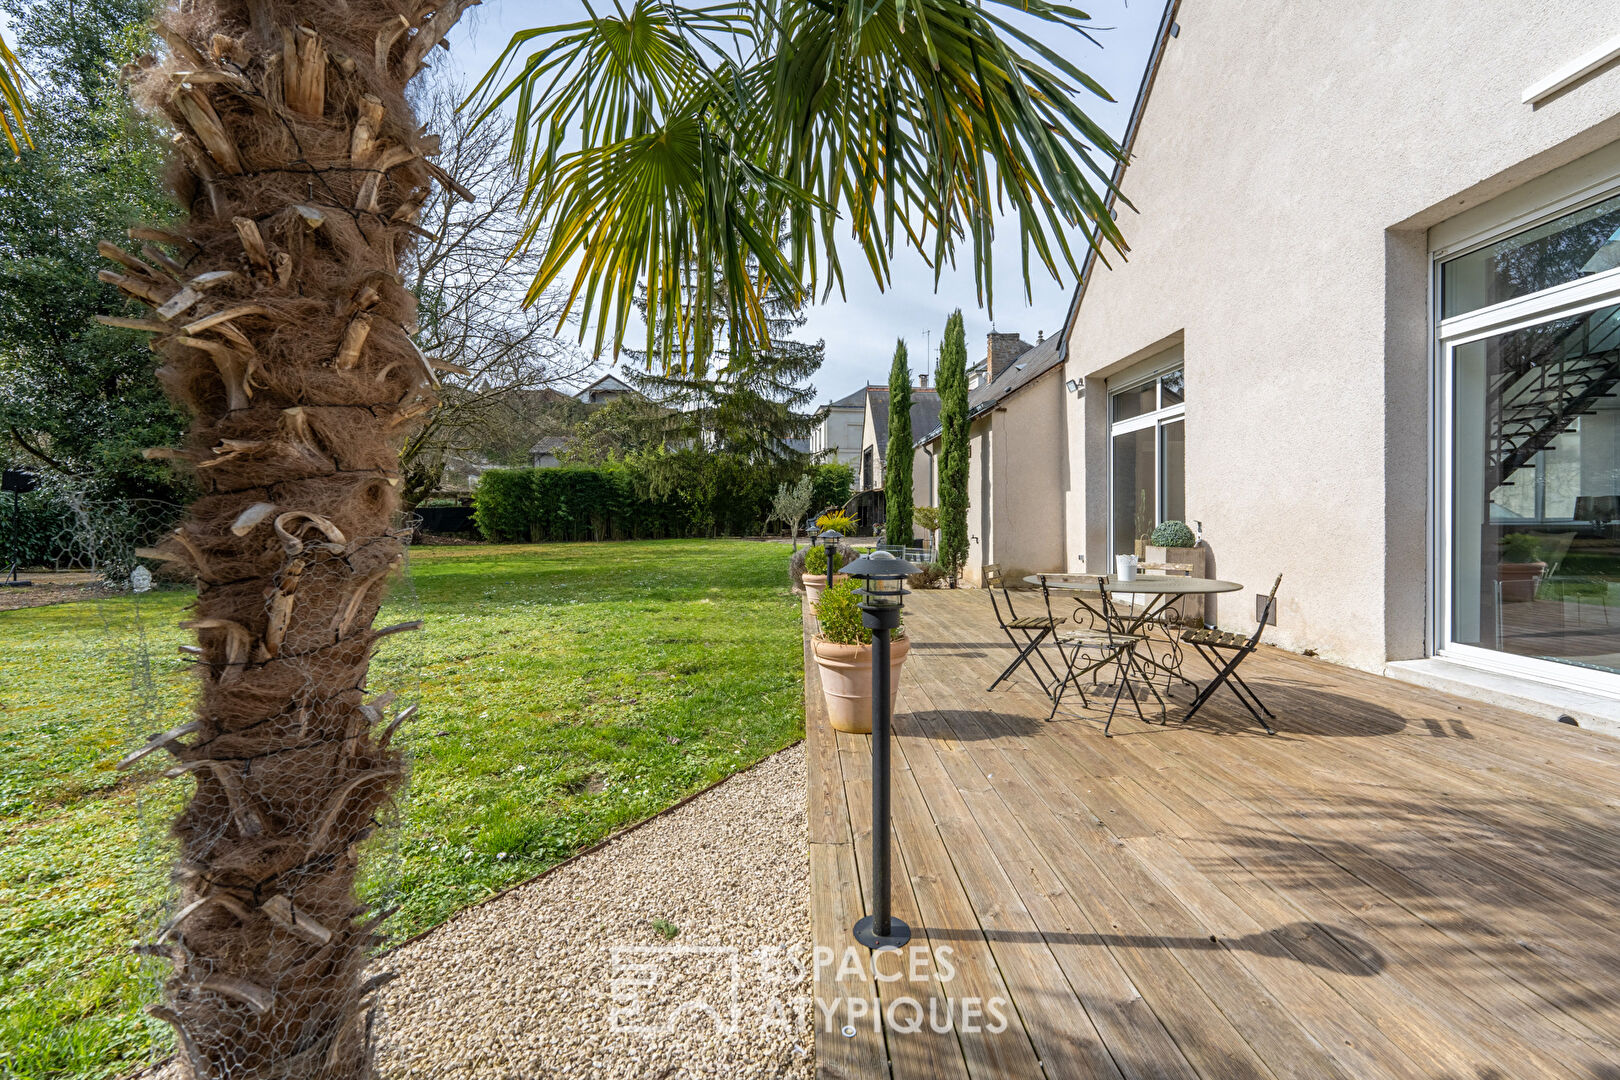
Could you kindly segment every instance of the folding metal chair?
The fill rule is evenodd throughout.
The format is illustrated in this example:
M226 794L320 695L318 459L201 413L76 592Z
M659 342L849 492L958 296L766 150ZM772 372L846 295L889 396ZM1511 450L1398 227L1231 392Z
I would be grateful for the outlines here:
M1257 625L1253 633L1247 636L1214 629L1196 629L1184 631L1180 639L1195 649L1216 673L1197 695L1188 711L1181 719L1183 723L1193 717L1221 685L1226 684L1255 720L1270 734L1277 734L1267 720L1276 718L1237 672L1238 665L1256 649L1270 617L1282 576L1278 575L1261 609ZM1230 657L1222 660L1223 653L1230 653Z
M989 564L984 567L985 587L990 596L998 623L1015 649L1019 650L1018 655L986 690L992 691L1021 665L1026 665L1045 693L1050 697L1053 691L1036 670L1032 658L1038 658L1049 674L1054 685L1059 677L1039 648L1040 644L1066 619L1053 617L1048 606L1047 616L1017 616L1012 597L998 564ZM999 589L1007 609L1005 617L995 594ZM1015 634L1023 634L1024 641L1020 642Z
M1046 720L1053 720L1061 703L1064 689L1072 683L1081 696L1082 703L1089 707L1089 702L1079 682L1080 676L1097 671L1111 663L1116 666L1117 679L1113 701L1104 728L1104 737L1111 737L1111 723L1123 694L1128 692L1139 718L1147 720L1131 682L1131 674L1135 672L1161 705L1161 723L1165 716L1165 702L1138 661L1135 650L1146 641L1145 635L1125 633L1114 628L1119 624L1108 591L1107 577L1097 577L1096 584L1100 594L1101 622L1100 627L1080 628L1055 633L1055 640L1066 669L1053 694L1053 707ZM1040 578L1044 601L1050 615L1050 592L1046 576ZM1086 664L1077 671L1076 664L1083 658Z

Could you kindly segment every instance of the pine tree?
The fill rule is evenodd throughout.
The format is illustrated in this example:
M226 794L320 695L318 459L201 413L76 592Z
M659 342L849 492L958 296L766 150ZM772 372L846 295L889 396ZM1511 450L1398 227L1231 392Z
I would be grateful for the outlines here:
M941 400L941 444L939 456L939 510L940 524L939 563L947 569L953 587L967 556L967 523L969 468L969 435L965 335L962 314L959 308L948 319L941 346L937 385Z
M912 543L912 475L913 457L911 420L911 380L905 343L903 339L897 341L889 379L889 404L888 439L885 454L884 489L886 508L886 540L889 545L904 546Z

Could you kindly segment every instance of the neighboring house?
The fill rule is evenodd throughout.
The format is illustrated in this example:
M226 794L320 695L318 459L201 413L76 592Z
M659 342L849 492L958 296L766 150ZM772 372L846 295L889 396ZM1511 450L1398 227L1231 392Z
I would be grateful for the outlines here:
M1171 2L1129 128L1119 216L1130 258L1089 259L1065 335L1067 468L1062 536L1066 569L1102 572L1154 522L1168 518L1201 520L1212 574L1248 587L1211 605L1209 616L1231 631L1253 628L1258 594L1283 574L1272 641L1362 668L1592 718L1620 711L1620 536L1612 523L1620 490L1620 54L1614 0L1417 4L1372 0L1346 19L1288 0Z
M814 414L816 425L810 435L810 452L819 456L825 454L824 461L845 464L855 469L860 461L865 413L865 397L869 387L864 387L844 397L819 407Z
M1061 335L1029 345L1016 334L989 334L982 369L985 375L969 393L970 447L968 531L968 552L963 575L970 584L982 584L983 566L995 563L1011 576L1064 569L1064 500L1068 477L1065 467L1066 438ZM918 432L915 454L917 502L938 506L938 456L941 432L938 424Z
M609 373L602 376L579 391L574 395L576 399L587 404L600 405L636 393L635 389Z
M566 449L569 440L568 436L547 436L540 439L531 447L529 455L531 468L553 468L561 466L560 454Z
M872 534L880 530L886 521L886 506L882 496L885 456L887 449L890 392L886 384L868 386L865 391L861 450L854 483L858 515L863 533ZM940 405L937 389L927 386L927 375L922 375L913 390L910 416L913 433L937 429ZM913 469L914 502L926 489L926 472L919 472L914 462ZM922 530L915 530L917 536L924 536Z

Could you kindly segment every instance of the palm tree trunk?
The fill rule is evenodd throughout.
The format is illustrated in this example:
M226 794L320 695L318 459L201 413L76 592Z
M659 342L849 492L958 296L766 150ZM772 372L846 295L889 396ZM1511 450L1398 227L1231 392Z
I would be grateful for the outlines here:
M196 791L172 829L180 844L176 914L147 948L174 959L163 1004L151 1010L175 1026L183 1065L195 1078L354 1078L371 1074L373 994L379 982L363 978L379 915L365 912L354 894L359 846L403 780L404 764L389 738L412 709L391 713L387 696L367 700L367 665L382 639L402 627L372 628L390 573L403 559L402 538L389 531L398 502L398 446L436 399L434 366L411 342L416 302L401 284L400 261L433 180L455 185L429 162L438 139L420 133L404 89L471 0L188 0L159 16L168 55L131 71L138 97L167 116L177 130L171 184L188 216L171 230L132 229L140 254L102 245L118 267L101 275L153 308L150 319L114 321L153 332L163 385L195 417L184 449L149 451L193 462L204 493L171 539L144 554L187 563L198 581L193 628L201 690L195 721L132 753L168 752Z

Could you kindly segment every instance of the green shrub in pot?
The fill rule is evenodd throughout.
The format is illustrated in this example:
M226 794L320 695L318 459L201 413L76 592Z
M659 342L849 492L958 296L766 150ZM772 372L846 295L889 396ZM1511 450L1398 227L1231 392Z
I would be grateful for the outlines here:
M813 609L820 625L820 636L827 642L844 645L870 645L873 633L862 624L858 594L859 582L849 579L834 584L822 592ZM903 624L892 631L891 640L897 640L904 636Z
M827 571L826 549L823 545L817 544L809 549L805 555L804 562L804 572L816 575L825 575ZM837 550L837 569L840 569L854 559L854 554L849 548L841 547Z
M1184 522L1177 520L1168 520L1156 525L1147 541L1150 545L1167 548L1190 548L1196 546L1197 541L1193 532Z

